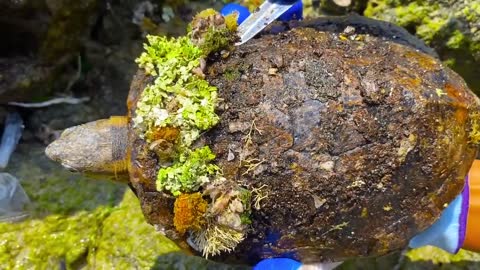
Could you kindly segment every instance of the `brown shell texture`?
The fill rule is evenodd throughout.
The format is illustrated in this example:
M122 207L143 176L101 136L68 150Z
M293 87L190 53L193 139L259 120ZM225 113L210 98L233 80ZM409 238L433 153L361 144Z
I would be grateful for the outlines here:
M277 33L264 35L236 48L227 58L212 60L206 72L208 80L219 89L220 104L217 109L222 121L198 142L209 145L217 155L216 161L226 176L255 192L251 226L246 239L231 253L216 258L254 262L264 257L289 257L306 262L331 261L348 257L381 255L407 246L409 239L429 226L437 219L444 208L462 189L465 176L478 148L468 141L472 123L471 115L479 110L479 102L460 77L434 58L416 49L385 38L358 33L366 27L355 25L356 31L338 31L338 26L327 30L310 21L293 26L281 26ZM173 197L154 190L158 166L154 153L145 153L145 143L131 131L131 181L140 199L146 219L186 249L188 244L173 229ZM128 103L132 117L138 96L151 79L139 72L133 81Z

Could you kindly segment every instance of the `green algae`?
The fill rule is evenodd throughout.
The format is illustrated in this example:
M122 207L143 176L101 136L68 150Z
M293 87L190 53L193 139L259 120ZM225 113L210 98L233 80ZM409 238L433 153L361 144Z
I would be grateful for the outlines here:
M473 252L464 250L460 250L457 254L451 254L438 248L431 246L422 247L417 249L413 249L407 252L406 256L413 262L418 261L429 261L435 264L441 264L457 262L464 261L480 261L480 253Z
M8 168L20 181L31 200L29 211L31 219L18 223L0 223L0 269L9 269L76 269L84 268L91 269L149 269L157 256L178 249L169 239L156 232L154 228L145 221L138 201L131 191L124 192L125 186L114 182L93 180L69 172L46 158L43 152L45 147L34 144L26 145L20 144L13 156ZM113 267L113 263L118 263L123 268Z
M236 35L236 15L223 17L214 9L208 9L197 14L190 25L186 36L168 39L163 37L147 36L149 44L145 45L145 52L136 60L140 68L153 77L153 83L144 88L137 104L133 120L135 130L139 136L146 139L150 149L165 140L154 134L161 134L163 129L174 128L180 130L180 138L176 146L176 155L172 163L160 168L157 175L156 186L157 191L170 193L175 196L195 192L204 187L203 196L210 183L232 183L231 192L240 188L237 183L227 181L218 166L214 164L215 155L208 146L192 146L202 132L211 129L220 121L214 109L217 104L217 88L211 85L204 79L207 60L214 56L228 57L228 52L221 51L232 46ZM202 227L196 230L190 230L189 239L205 257L232 250L244 239L246 227L250 222L250 198L242 204L227 196L221 200L214 196L207 212L203 215L210 216ZM184 213L175 212L175 217L182 221ZM214 211L210 209L219 208L216 199L226 204ZM150 138L158 140L152 142Z
M184 192L195 192L202 185L211 181L210 176L220 171L214 164L207 164L214 160L215 156L208 147L191 150L190 146L199 138L201 132L210 129L218 123L219 118L215 111L217 100L217 88L211 85L205 80L201 64L210 54L228 46L232 44L233 29L231 25L231 18L227 20L213 9L208 9L199 13L193 20L189 27L189 31L186 36L175 38L170 38L148 35L148 44L144 45L145 50L136 61L145 72L154 77L154 82L144 89L138 102L133 121L135 129L140 136L149 139L159 128L172 127L180 129L180 141L177 147L177 155L174 165L159 169L156 186L158 191L170 191L173 195L177 196Z
M199 136L200 132L214 126L218 121L218 117L214 112L216 100L216 88L211 86L204 80L193 74L193 70L199 66L202 51L190 41L189 37L184 37L168 39L167 37L148 36L149 45L145 45L145 50L136 61L147 73L155 77L155 82L145 88L137 105L136 114L134 119L135 127L140 133L148 137L156 128L170 126L181 128L181 145L188 147Z
M201 257L188 255L184 253L178 252L172 252L158 257L155 262L155 264L152 268L152 270L175 270L184 269L207 270L248 270L252 269L251 267L244 265L225 264L207 260Z
M227 69L224 74L225 79L229 81L233 81L239 78L241 75L240 71L237 69Z
M101 206L112 207L120 201L126 186L115 182L95 180L84 177L82 175L69 172L59 165L49 160L44 153L44 147L38 144L20 144L17 148L7 169L13 175L17 177L30 199L31 202L27 210L32 218L41 218L47 215L54 214L67 215L84 210L88 211L92 211Z
M156 231L153 227L146 222L139 206L139 203L133 192L127 191L122 201L103 222L95 249L95 252L89 253L88 260L88 264L92 269L149 269L154 265L157 256L170 252L179 251L179 248L170 240Z
M187 192L197 191L201 185L211 182L210 178L215 177L220 170L218 166L209 163L215 159L215 154L211 151L209 147L205 146L205 147L195 149L194 151L187 150L181 154L178 161L170 167L162 168L159 170L157 178L157 190L169 190L175 197L182 193Z
M15 224L5 223L0 223L0 265L8 269L60 269L61 265L65 265L68 269L74 269L76 265L81 263L89 252L91 252L98 239L98 232L103 220L109 215L110 209L101 207L92 212L83 211L71 216L53 215L49 216L42 220L30 220Z
M394 269L403 270L409 270L413 269L420 270L429 270L436 269L449 270L472 269L477 269L480 265L480 254L463 250L460 250L458 254L453 255L438 248L429 246L408 250L405 254L400 252L395 252L391 254L384 256L372 258L361 258L349 259L335 269L340 270L367 269L372 270Z
M42 219L35 219L13 224L7 223L0 223L0 265L8 269L61 269L62 265L69 269L78 269L84 267L95 269L150 269L153 265L157 256L170 252L180 250L175 244L159 233L145 221L137 199L131 191L127 191L120 205L116 207L106 207L102 206L92 211L82 211L71 216L57 215L50 215Z

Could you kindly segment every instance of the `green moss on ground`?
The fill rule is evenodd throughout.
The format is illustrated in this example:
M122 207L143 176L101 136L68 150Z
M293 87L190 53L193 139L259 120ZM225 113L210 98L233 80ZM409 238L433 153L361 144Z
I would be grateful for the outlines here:
M348 260L339 267L338 270L354 270L358 269L379 270L387 269L410 270L440 270L480 269L480 254L478 253L461 250L458 254L453 255L438 248L429 246L420 248L409 250L403 257L400 252L393 253L385 256L374 258L361 258Z
M127 191L120 205L116 207L106 207L102 206L92 211L82 211L73 215L50 215L42 219L35 219L13 224L7 223L0 223L0 264L7 269L63 269L78 269L84 267L95 269L150 269L159 255L180 250L175 244L159 233L145 221L137 199L131 191Z
M408 259L414 262L419 261L429 261L435 264L442 264L459 262L464 261L476 261L480 262L480 253L477 253L464 250L460 250L457 254L453 255L436 247L428 246L420 248L411 250L406 254Z
M98 232L103 220L109 215L110 209L102 207L92 212L83 211L72 216L52 215L42 219L28 220L17 224L0 223L0 264L7 269L61 269L63 264L68 269L75 269L79 267L87 254L92 251L98 239Z
M174 243L159 233L150 225L146 222L139 206L138 200L132 192L127 191L120 205L104 220L97 243L95 247L95 252L89 253L88 260L88 265L94 269L150 269L154 264L158 255L180 250Z
M125 194L126 186L111 182L88 179L77 174L73 174L47 159L44 155L44 147L30 143L30 145L20 145L15 153L7 170L18 178L32 201L29 210L32 218L18 223L0 223L0 269L110 269L150 269L158 255L178 250L175 244L159 233L145 221L137 199L129 189Z

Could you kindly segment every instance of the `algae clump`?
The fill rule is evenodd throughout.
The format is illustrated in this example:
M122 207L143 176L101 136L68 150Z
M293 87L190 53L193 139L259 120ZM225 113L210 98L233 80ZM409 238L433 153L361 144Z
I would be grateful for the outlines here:
M94 269L150 269L154 264L157 257L168 252L179 251L179 248L170 240L158 232L150 225L146 222L139 206L138 200L131 191L127 191L120 205L104 220L101 229L97 231L99 234L95 248L95 252L89 253L88 259L88 265Z
M83 211L70 217L58 215L53 215L49 216L43 220L30 220L16 224L4 223L0 223L0 265L10 269L58 269L62 263L69 269L74 268L75 265L82 262L87 254L92 251L98 238L98 231L101 226L103 221L109 214L111 210L102 206L91 213Z
M214 164L215 155L208 146L192 146L202 132L213 128L220 120L215 111L217 103L217 88L206 82L204 73L207 61L213 56L226 57L236 38L236 15L223 17L213 9L208 9L196 15L189 27L187 36L169 39L164 37L148 36L148 42L145 46L145 51L137 60L139 67L144 69L145 73L153 77L153 83L144 88L136 105L133 121L137 134L149 144L148 148L156 154L160 161L164 160L163 153L155 150L156 145L166 141L160 135L171 129L178 130L179 138L175 139L174 152L168 163L159 162L160 166L156 181L156 189L160 192L168 192L176 197L173 222L178 232L182 234L188 233L191 246L206 257L234 249L245 237L247 226L249 222L251 196L245 196L241 202L237 197L243 189L236 183L223 177L223 173L218 166ZM210 195L210 204L202 198Z
M212 152L209 147L205 146L205 147L195 149L194 151L187 150L181 154L178 161L173 165L159 170L157 178L157 190L169 190L173 195L177 196L184 192L196 191L204 184L210 182L210 178L216 174L219 170L218 166L209 163L215 159L215 156Z
M201 132L210 129L218 123L219 118L215 111L217 100L217 88L209 84L204 78L203 71L206 57L232 44L235 34L231 16L226 19L213 9L208 9L199 13L190 24L187 36L169 39L165 37L153 36L147 36L148 44L145 44L145 50L136 61L145 72L154 77L154 82L145 88L138 102L133 121L135 128L141 137L148 139L154 137L152 134L164 127L180 128L180 141L177 146L177 156L173 165L159 169L157 180L157 191L167 190L177 197L183 192L196 192L200 186L210 181L209 177L218 174L219 168L212 164L207 164L214 160L215 156L207 146L199 149L189 149L194 141L199 138Z
M150 45L145 45L145 51L137 60L140 67L145 69L146 73L156 77L154 83L145 88L137 105L136 115L134 119L135 127L148 137L155 127L164 127L168 125L181 128L181 145L189 146L199 136L200 132L214 126L218 121L218 117L214 111L216 99L216 88L212 87L204 80L195 75L191 72L199 66L202 51L190 41L189 37L181 37L177 39L155 36L147 36Z

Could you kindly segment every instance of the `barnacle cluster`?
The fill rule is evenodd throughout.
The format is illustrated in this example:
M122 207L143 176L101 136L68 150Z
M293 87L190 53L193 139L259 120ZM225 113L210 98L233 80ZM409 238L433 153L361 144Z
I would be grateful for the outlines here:
M237 184L222 177L219 178L205 186L204 194L210 197L211 203L206 213L205 218L207 225L204 230L193 230L189 239L193 246L201 250L204 256L216 255L223 251L230 251L234 249L238 243L244 239L247 226L250 224L251 202L251 191L238 186Z
M205 59L211 54L228 48L236 40L236 14L223 17L211 8L198 14L189 26L187 37L171 38L147 35L148 44L145 45L145 50L136 61L145 72L154 77L153 84L147 85L139 99L133 119L134 129L149 145L149 150L157 154L159 160L164 160L166 155L171 160L158 170L156 186L159 192L168 192L177 197L174 207L174 226L180 234L188 233L191 245L206 256L217 254L224 251L231 251L245 236L251 210L251 192L224 178L219 167L213 163L215 155L208 146L192 149L192 145L199 138L200 133L218 124L219 118L215 111L217 99L217 88L211 85L204 79ZM166 154L166 149L173 150L173 154Z

